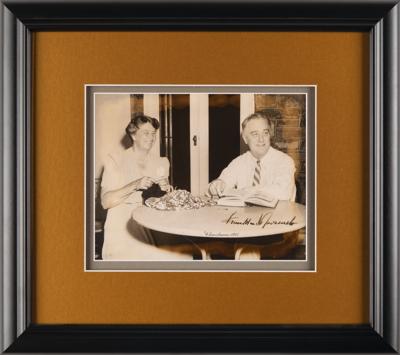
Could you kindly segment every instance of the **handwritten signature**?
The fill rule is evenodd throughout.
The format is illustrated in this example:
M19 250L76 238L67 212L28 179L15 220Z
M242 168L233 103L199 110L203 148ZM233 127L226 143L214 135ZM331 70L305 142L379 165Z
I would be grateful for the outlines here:
M230 233L214 232L204 231L204 235L208 237L235 237L239 236L239 233Z
M257 218L244 217L239 215L236 210L225 220L222 222L226 224L241 225L260 226L264 228L269 225L286 225L291 226L298 223L295 222L296 216L291 219L283 220L272 220L272 213L268 212L260 215L257 220Z

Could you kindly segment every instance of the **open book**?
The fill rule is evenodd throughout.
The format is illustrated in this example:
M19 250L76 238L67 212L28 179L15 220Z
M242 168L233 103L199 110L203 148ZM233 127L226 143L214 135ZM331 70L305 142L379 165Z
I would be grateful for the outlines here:
M255 205L273 208L275 208L279 200L272 196L261 190L249 189L230 189L223 192L223 196L218 200L217 204L224 206L237 206L237 207L249 205Z

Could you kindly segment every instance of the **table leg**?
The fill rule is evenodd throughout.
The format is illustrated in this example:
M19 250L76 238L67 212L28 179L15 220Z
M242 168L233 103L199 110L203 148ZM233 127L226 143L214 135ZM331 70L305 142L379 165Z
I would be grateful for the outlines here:
M245 246L236 245L235 250L235 260L261 260L261 249L258 247L252 247L251 250L246 251L242 252L245 248Z
M186 238L187 241L194 247L200 251L202 261L203 260L212 260L210 250L209 252L209 248L207 248L207 244L199 244L190 238Z
M200 247L201 246L196 245L199 249L201 253L202 259L203 260L212 260L211 257L210 253L205 249Z
M235 255L234 259L236 260L240 260L240 256L243 250L243 247L237 247L235 251Z
M222 255L226 256L233 257L233 250L231 246L227 243L223 241L219 241L201 242L197 243L196 241L192 241L192 244L199 250L201 254L202 260L213 260L213 255Z

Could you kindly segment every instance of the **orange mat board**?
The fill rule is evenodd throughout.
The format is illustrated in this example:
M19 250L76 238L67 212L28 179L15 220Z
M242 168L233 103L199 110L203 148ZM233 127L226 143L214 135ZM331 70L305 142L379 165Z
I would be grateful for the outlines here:
M33 322L38 323L89 324L112 323L129 324L283 324L347 324L368 322L369 233L368 228L369 119L368 106L369 47L367 33L217 32L39 32L34 37L34 167ZM84 84L178 84L317 85L317 273L311 273L202 273L118 272L84 273Z

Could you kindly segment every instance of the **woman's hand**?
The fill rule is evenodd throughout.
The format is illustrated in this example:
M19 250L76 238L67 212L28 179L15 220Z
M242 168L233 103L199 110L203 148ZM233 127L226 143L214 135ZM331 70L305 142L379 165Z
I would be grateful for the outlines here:
M154 182L153 179L147 176L142 177L142 178L135 181L136 183L136 190L145 190L149 188L153 185Z
M164 191L169 192L171 188L167 177L163 178L161 178L156 181L160 187L161 190Z
M101 199L103 208L106 209L112 208L119 205L125 200L133 193L136 191L142 191L146 190L152 186L155 181L151 178L146 176L139 179L133 181L121 188L113 191L109 191L102 195Z

